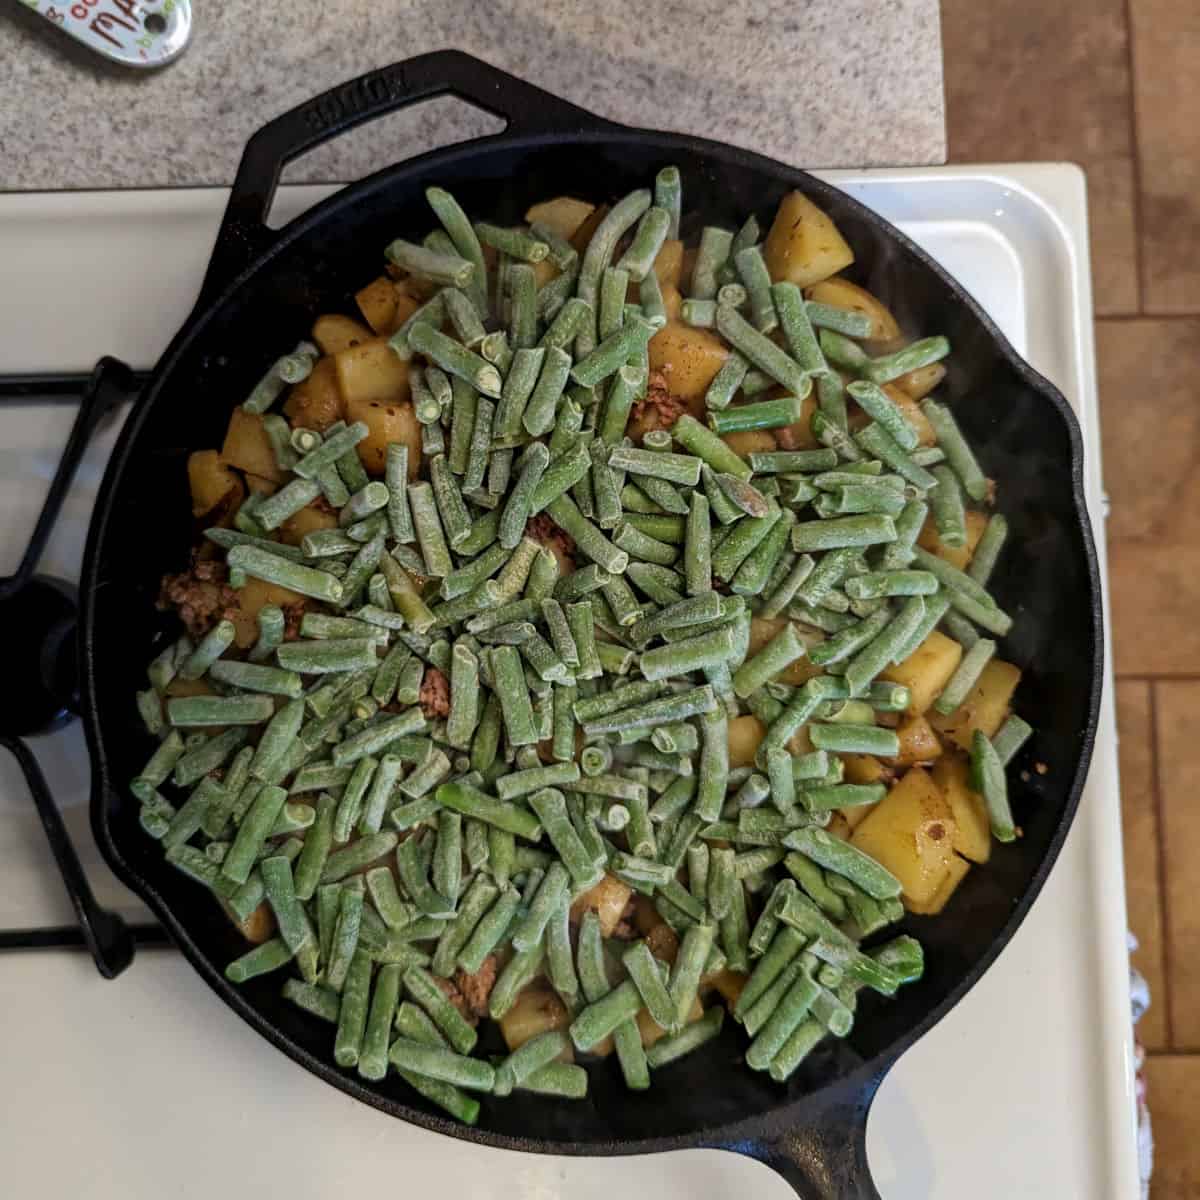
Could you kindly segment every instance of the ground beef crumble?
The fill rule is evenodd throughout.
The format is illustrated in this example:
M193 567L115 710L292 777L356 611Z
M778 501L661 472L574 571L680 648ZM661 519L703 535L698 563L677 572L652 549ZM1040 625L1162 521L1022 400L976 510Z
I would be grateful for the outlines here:
M299 639L301 621L308 607L304 601L298 601L290 604L285 604L281 606L285 621L284 634L284 641L294 641Z
M544 546L553 549L555 548L573 564L576 546L573 539L544 513L538 513L527 522L525 534Z
M637 401L632 410L632 420L646 431L657 429L669 430L678 418L686 409L684 402L669 391L665 374L657 369L649 373L647 383L647 392L645 398Z
M450 692L449 683L445 675L436 667L428 666L424 672L418 702L425 716L429 720L447 716L450 708Z
M490 995L495 983L498 971L496 955L492 954L487 957L478 971L470 975L459 969L453 979L434 977L435 982L461 1015L473 1025L481 1018L488 1015Z
M233 619L237 612L238 594L227 582L227 571L224 563L217 560L203 560L194 556L188 571L164 576L157 605L162 609L174 608L189 635L194 639L204 636L220 619Z

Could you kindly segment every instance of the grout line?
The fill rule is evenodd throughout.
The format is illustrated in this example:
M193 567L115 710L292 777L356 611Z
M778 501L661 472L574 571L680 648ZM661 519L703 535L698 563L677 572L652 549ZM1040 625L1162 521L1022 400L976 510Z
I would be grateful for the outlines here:
M1142 312L1146 312L1145 256L1143 251L1142 204L1142 170L1138 124L1136 73L1136 64L1134 46L1133 0L1125 0L1124 7L1127 49L1126 53L1130 91L1129 104L1130 130L1132 157L1133 192L1131 203L1134 226L1134 253L1139 307Z
M1175 674L1163 673L1146 675L1142 674L1119 672L1114 677L1117 682L1131 681L1151 683L1159 682L1182 683L1193 683L1200 682L1200 674Z
M1162 948L1161 961L1165 993L1162 1002L1167 1047L1172 1047L1174 1043L1171 961L1171 928L1167 882L1166 829L1163 807L1163 790L1161 784L1158 709L1155 683L1151 681L1148 685L1149 732L1151 753L1151 798L1155 814L1157 850L1157 884L1160 902L1159 934Z
M1185 312L1165 312L1145 311L1137 313L1128 313L1107 315L1093 314L1095 323L1106 322L1122 324L1128 323L1153 321L1164 322L1195 322L1200 319L1200 310Z

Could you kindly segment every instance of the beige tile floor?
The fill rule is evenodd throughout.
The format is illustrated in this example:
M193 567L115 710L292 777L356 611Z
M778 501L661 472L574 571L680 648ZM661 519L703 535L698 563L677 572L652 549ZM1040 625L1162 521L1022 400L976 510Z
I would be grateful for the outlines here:
M1152 1200L1198 1200L1200 1193L1200 824L1195 815L1200 805L1200 4L1195 0L1094 0L1082 5L1046 4L1038 0L942 0L950 158L952 162L1063 159L1081 163L1088 174L1105 481L1113 506L1108 531L1130 924L1142 943L1135 961L1151 983L1155 1003L1138 1028L1149 1055L1147 1078L1158 1153Z

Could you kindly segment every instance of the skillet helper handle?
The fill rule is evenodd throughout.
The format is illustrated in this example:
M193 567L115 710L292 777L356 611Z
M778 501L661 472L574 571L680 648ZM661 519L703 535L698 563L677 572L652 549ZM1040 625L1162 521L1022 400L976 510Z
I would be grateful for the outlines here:
M617 126L477 58L455 49L424 54L381 68L337 86L270 121L251 136L242 155L202 290L202 298L211 297L226 287L279 236L265 224L284 165L308 151L368 121L425 100L449 94L505 120L505 130L480 141L504 135L548 133L575 134L603 131Z
M883 1200L873 1182L866 1155L866 1125L871 1104L886 1072L886 1068L862 1083L840 1088L814 1113L804 1112L801 1124L775 1138L741 1140L726 1148L757 1159L772 1168L790 1185L801 1200Z

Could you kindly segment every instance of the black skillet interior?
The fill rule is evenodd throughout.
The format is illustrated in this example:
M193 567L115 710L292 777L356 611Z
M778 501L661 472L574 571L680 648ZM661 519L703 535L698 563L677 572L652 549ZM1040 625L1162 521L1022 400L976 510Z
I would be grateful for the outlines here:
M1101 647L1097 566L1083 508L1079 435L1062 396L1020 361L968 296L893 228L831 186L757 155L703 140L607 125L466 56L444 51L371 76L381 93L331 94L291 114L292 145L259 148L276 173L243 170L204 299L159 365L117 448L97 508L84 572L83 663L89 736L98 770L93 816L99 843L120 875L146 898L213 989L271 1040L324 1078L397 1116L493 1144L587 1153L732 1142L732 1135L800 1124L821 1106L815 1092L839 1077L872 1080L966 991L1011 935L1061 846L1086 773L1098 702ZM785 1090L741 1066L742 1034L728 1025L722 1039L658 1074L648 1093L625 1092L612 1063L595 1068L589 1102L567 1105L522 1094L485 1104L478 1131L452 1127L394 1078L369 1089L332 1067L330 1028L280 1002L277 979L234 988L220 974L240 940L216 905L163 860L160 849L137 827L137 806L124 789L151 749L131 702L150 658L178 628L154 607L161 575L184 566L196 534L189 510L184 459L193 449L220 445L229 414L269 363L325 310L354 311L352 292L379 272L382 249L392 237L420 235L434 224L422 190L433 182L452 190L472 215L518 222L529 203L562 192L605 202L647 182L667 162L683 171L687 234L708 222L734 226L754 211L766 228L782 194L800 187L834 218L856 252L852 276L890 305L909 335L945 333L954 347L943 390L977 449L1013 528L994 590L1017 623L1002 652L1025 670L1015 706L1039 731L1012 771L1015 811L1025 836L972 871L945 914L904 923L926 945L927 975L888 1002L868 995L848 1041L815 1054ZM336 129L420 95L451 90L511 118L510 132L399 164L347 189L282 231L269 254L228 288L234 266L247 265L275 236L237 214L265 210L283 160Z

